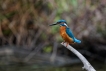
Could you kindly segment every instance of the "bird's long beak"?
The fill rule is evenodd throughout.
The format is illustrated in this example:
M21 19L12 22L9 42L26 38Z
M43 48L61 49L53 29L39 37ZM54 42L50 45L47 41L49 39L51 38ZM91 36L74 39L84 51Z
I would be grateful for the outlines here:
M54 24L50 24L49 26L53 26L59 24L57 23L52 23Z

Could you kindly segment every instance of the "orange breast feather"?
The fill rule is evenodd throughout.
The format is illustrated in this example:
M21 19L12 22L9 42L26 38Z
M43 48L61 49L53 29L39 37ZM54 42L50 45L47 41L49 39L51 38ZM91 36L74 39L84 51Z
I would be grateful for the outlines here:
M70 43L68 44L74 43L72 38L69 37L66 32L66 27L65 26L61 26L60 29L60 34L65 41L65 42Z

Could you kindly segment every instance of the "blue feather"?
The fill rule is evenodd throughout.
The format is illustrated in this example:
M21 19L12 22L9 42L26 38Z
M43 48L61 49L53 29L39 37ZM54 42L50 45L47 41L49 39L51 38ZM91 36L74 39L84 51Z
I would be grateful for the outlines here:
M58 22L65 22L66 24L66 21L64 20L58 20Z
M70 38L72 38L74 42L79 43L81 43L81 41L75 38L71 30L67 27L66 30L66 32Z
M81 43L81 41L75 38L74 38L76 43Z

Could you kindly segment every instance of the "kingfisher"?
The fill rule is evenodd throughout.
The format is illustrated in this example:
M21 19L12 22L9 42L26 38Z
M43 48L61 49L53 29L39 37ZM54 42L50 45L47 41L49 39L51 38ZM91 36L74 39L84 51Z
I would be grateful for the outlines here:
M81 41L76 38L75 37L71 30L68 26L66 21L64 20L59 20L55 23L49 25L51 26L58 25L60 25L60 34L64 40L63 44L64 43L66 42L66 47L70 44L77 43L81 43Z

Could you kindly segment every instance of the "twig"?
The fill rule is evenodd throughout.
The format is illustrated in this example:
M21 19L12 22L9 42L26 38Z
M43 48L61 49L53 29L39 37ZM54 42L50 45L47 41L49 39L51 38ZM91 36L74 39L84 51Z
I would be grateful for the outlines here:
M56 55L57 51L58 44L56 43L58 42L54 42L53 50L52 54L50 58L51 62L54 62L55 60Z
M36 55L38 51L39 51L48 43L44 43L41 47L40 45L42 44L37 45L39 46L35 48L34 51L33 51L24 58L24 62L28 62L33 56L34 58L34 55Z
M60 43L75 54L75 55L79 57L79 58L82 62L84 66L85 67L81 67L84 69L88 71L96 71L92 66L87 60L84 56L71 46L69 45L66 47L66 43L62 44L64 43Z

